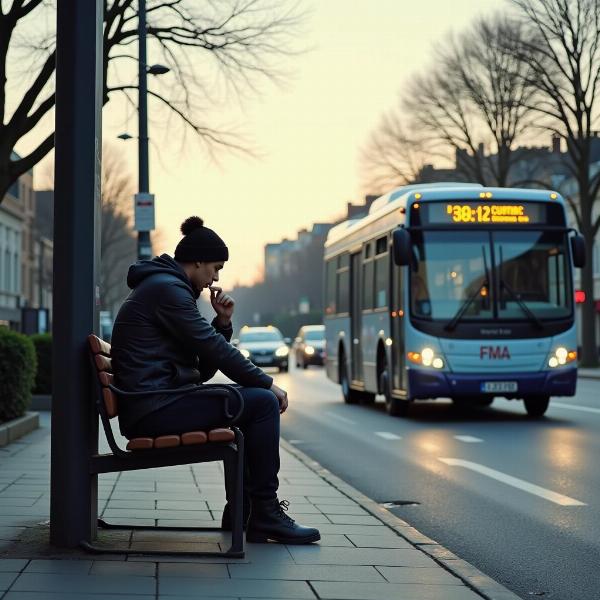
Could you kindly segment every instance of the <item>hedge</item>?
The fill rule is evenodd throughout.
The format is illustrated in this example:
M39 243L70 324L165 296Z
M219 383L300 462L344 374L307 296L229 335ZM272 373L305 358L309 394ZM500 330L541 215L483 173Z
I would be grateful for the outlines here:
M22 416L27 410L31 401L31 393L34 383L37 364L35 350L33 343L27 336L10 330L4 327L0 327L0 423Z
M35 379L34 394L51 394L52 386L52 335L47 333L42 334L35 334L30 337L35 347L37 362L37 370Z

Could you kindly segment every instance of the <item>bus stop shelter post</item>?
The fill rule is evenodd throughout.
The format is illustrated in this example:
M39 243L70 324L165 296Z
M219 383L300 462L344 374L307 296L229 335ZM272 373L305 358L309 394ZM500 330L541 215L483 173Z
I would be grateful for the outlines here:
M51 468L50 543L60 547L75 547L83 540L89 541L96 536L97 479L89 473L89 456L98 446L98 421L92 398L89 361L86 349L86 336L98 328L99 292L98 287L99 257L101 136L102 76L102 40L103 0L57 0L55 164L53 322L53 392L51 434Z

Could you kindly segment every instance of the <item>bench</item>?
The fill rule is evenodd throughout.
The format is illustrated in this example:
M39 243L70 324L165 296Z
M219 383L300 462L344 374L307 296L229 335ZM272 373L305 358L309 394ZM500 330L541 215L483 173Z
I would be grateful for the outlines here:
M118 416L119 399L144 395L148 392L126 392L115 387L112 366L110 344L94 335L88 335L88 343L94 376L95 403L111 453L105 454L95 453L90 458L90 473L94 475L115 472L216 461L223 461L226 493L231 512L231 545L228 550L220 552L194 551L134 550L100 546L85 541L80 544L88 551L100 553L212 556L244 558L242 516L243 470L244 454L243 435L239 429L233 426L243 410L243 399L236 387L222 384L207 384L187 386L183 388L158 390L162 394L182 393L188 390L210 397L212 401L222 400L224 409L224 427L206 431L189 431L176 435L130 439L125 449L118 446L112 430L111 420ZM105 529L168 531L220 531L221 527L183 527L147 526L109 523L103 519L97 519L98 527ZM236 401L238 408L234 414L230 410L230 401Z

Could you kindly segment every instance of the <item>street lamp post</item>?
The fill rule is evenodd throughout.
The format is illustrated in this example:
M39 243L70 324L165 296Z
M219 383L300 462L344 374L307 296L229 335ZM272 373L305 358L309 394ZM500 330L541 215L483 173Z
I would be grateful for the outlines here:
M147 95L147 59L146 36L146 0L139 0L138 34L139 38L138 77L138 152L139 194L149 194L148 132ZM150 231L138 231L138 259L144 259L151 258L152 253Z

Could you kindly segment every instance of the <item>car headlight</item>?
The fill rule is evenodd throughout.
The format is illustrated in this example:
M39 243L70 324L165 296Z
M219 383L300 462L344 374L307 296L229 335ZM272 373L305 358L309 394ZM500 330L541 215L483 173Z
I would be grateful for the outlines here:
M436 354L434 350L429 347L425 347L419 352L408 352L407 357L410 362L428 367L432 367L438 369L444 368L444 361L442 357Z
M304 351L305 354L309 355L313 355L315 352L315 348L311 346L305 346Z
M287 356L289 352L289 348L286 346L281 346L276 350L275 355L278 357L283 357Z
M555 368L567 364L576 360L577 358L577 351L573 350L566 350L568 349L562 346L555 349L553 353L549 356L548 361L548 367Z
M250 352L248 350L244 349L240 349L240 353L246 358L249 359L250 357Z

